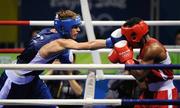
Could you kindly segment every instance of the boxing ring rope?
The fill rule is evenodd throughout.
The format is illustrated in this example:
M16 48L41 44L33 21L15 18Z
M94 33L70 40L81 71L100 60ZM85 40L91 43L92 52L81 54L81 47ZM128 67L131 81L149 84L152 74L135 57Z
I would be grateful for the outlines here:
M56 70L66 70L83 69L88 69L92 70L99 69L116 69L120 70L129 69L163 69L167 68L168 69L180 69L180 64L172 64L168 65L160 64L156 64L142 65L138 64L134 65L120 64L85 64L0 64L0 68L5 69L14 69L16 70L20 69L37 70L51 69ZM87 75L73 75L69 76L65 75L42 75L39 77L45 80L60 80L77 79L82 80L87 78ZM115 79L130 80L134 80L134 78L130 75L104 75L101 79ZM179 75L175 75L174 78L179 80L180 78L180 76Z
M54 21L41 21L25 20L21 21L23 20L0 20L0 25L22 25L26 26L24 25L29 26L52 26L54 25ZM148 25L153 26L175 26L180 25L180 21L178 20L174 21L170 20L165 20L163 21L158 20L154 21L145 21ZM120 26L120 25L124 24L125 21L92 21L93 26ZM84 25L84 21L82 21L82 25Z
M66 75L40 75L40 78L44 80L73 80L71 79L80 80L86 80L87 79L87 75L68 75L70 76ZM105 75L101 78L97 78L96 76L96 79L102 80L106 79L110 79L125 80L135 80L135 78L133 76L129 75ZM176 80L180 80L180 75L174 75L174 79Z
M0 53L20 53L25 49L23 48L1 48L0 51Z
M144 69L142 70L147 69L180 69L180 64L132 64L134 65L128 64L0 64L0 68L4 69L15 70L23 69L24 70L42 70L46 69L59 70L76 70L83 69L96 70L100 69L101 70L116 69L120 70L133 69Z
M127 69L146 69L144 68L149 69L151 68L158 69L166 68L171 69L180 69L180 65L179 64L165 65L161 64L145 65L137 65L113 64L79 64L0 64L0 68L5 69L16 69L16 70L20 69L37 70L51 69L58 70L67 70L84 69L91 69L89 70L96 69L115 69L122 70L126 68ZM60 80L77 79L82 80L87 78L87 75L73 75L69 76L65 75L41 75L40 77L45 80ZM130 80L134 80L134 78L130 75L105 75L100 79L115 79ZM174 75L174 79L180 79L180 76L178 75Z
M72 50L73 53L89 53L93 50ZM104 53L104 52L108 53L112 50L110 49L100 49L96 50L97 52ZM172 52L177 53L175 52L180 52L180 49L177 48L171 49L170 48L166 50L169 52ZM134 49L132 50L136 53L140 51L140 49ZM0 49L0 51L1 51L1 50Z
M4 49L0 48L0 53L20 53L25 49L23 48L2 48ZM92 51L92 50L70 50L74 53L91 53ZM111 49L107 49L103 48L104 49L93 50L94 51L96 51L100 53L108 53L112 50ZM168 48L167 50L168 52L179 53L180 51L180 49L179 48L175 48L171 49L173 48ZM136 53L140 51L140 49L134 49L132 50Z
M5 69L11 69L16 70L20 69L37 70L51 69L56 70L68 70L85 69L93 70L98 69L116 69L120 70L129 69L164 69L180 69L180 64L172 64L168 65L160 64L154 64L144 65L136 64L132 65L124 64L89 64L0 64L0 68ZM87 77L87 75L73 75L69 76L63 75L42 75L40 77L45 80L64 80L73 79L77 79L81 80L82 79L86 79ZM130 75L104 75L101 79L117 79L130 80L134 80L134 78ZM180 78L180 76L179 75L175 75L174 78L179 80Z
M144 100L136 99L1 99L0 102L0 104L5 105L42 105L40 106L45 105L138 105L136 104L143 105L152 105L156 104L161 105L180 105L180 100L163 100L147 99L142 99Z
M163 68L180 69L180 65L179 64L167 65L160 64L146 65L137 65L113 64L79 64L45 64L0 64L0 68L5 69L16 69L16 70L20 69L37 70L51 69L58 70L67 70L84 69L91 69L89 70L96 69L115 69L122 70L126 68L129 69L148 69L152 68L161 69ZM75 79L79 80L86 79L87 77L87 75L73 75L69 76L65 75L40 75L40 78L44 80L62 80ZM134 80L134 78L130 75L104 75L101 79L115 79L130 80ZM174 75L174 79L180 80L180 76L178 75Z

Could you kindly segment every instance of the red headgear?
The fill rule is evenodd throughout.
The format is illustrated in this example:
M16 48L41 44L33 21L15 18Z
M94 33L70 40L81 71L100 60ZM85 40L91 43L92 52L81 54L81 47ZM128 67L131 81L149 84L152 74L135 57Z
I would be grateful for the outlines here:
M148 30L149 32L148 26L144 21L140 21L139 23L134 25L131 27L125 27L123 26L121 27L122 33L126 38L129 43L133 46L138 42L140 42L142 38L146 33L147 35Z

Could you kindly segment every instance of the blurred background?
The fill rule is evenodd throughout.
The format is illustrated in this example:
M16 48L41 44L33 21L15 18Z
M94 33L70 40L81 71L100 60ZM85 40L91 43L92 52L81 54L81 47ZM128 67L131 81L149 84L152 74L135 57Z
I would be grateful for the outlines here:
M180 5L180 0L174 0L170 2L169 0L105 0L107 1L101 0L89 0L89 6L92 20L103 21L103 20L110 21L123 21L128 19L132 17L139 17L147 21L152 20L180 20L180 14L179 9L180 11L179 3ZM0 20L27 20L44 21L46 20L53 21L55 16L56 12L62 9L69 9L74 11L78 13L82 16L81 11L80 0L0 0ZM13 25L9 26L5 25L0 25L0 48L24 48L35 32L37 32L43 28L46 28L43 26L19 26ZM151 36L156 38L160 40L160 42L166 45L173 45L172 49L173 48L178 46L178 42L180 43L180 26L150 26L150 32ZM110 36L110 34L116 29L120 26L94 26L94 29L96 38L102 38L104 39ZM11 54L5 53L7 54L0 54L0 63L8 63L12 61L12 59L16 59L16 54ZM84 55L79 53L77 59L78 63L83 63L92 62L91 56ZM86 31L83 26L82 29L79 38L78 36L78 41L87 41ZM171 53L171 56L173 63L180 63L180 59L178 56L179 53ZM102 63L107 63L107 55L103 55L102 61L106 61ZM87 59L80 59L84 57L90 57ZM176 34L179 34L179 38L176 38Z
M120 21L125 20L132 17L139 17L145 20L180 20L180 6L179 8L180 1L178 0L168 1L170 0L105 0L107 1L101 0L89 0L89 4L91 15L93 20L98 20L103 21L101 20ZM54 20L55 12L61 9L70 9L75 11L81 15L80 2L79 0L0 0L0 20ZM36 31L44 27L31 26L33 27L25 26L0 26L0 48L5 48L24 47L31 37L33 32ZM177 26L152 26L151 29L150 34L155 37L159 39L163 44L168 45L175 45L175 34L179 27ZM105 26L106 27L101 26L100 28L99 26L94 28L97 38L107 38L115 28L118 28L118 26L111 27ZM84 30L81 35L79 38L79 41L86 41L87 38Z

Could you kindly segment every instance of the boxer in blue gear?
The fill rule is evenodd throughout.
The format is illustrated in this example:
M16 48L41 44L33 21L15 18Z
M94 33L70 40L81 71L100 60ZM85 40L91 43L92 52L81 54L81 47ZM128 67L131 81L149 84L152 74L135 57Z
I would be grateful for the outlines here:
M56 15L56 17L54 21L54 28L46 28L42 30L35 36L30 40L29 44L25 49L17 58L17 62L14 63L19 64L45 64L52 63L55 59L59 59L61 63L72 63L73 58L72 52L68 49L87 49L87 50L91 49L95 49L108 47L106 43L107 40L100 39L92 41L79 43L75 41L80 31L79 25L80 27L81 21L80 16L74 12L70 10L60 10ZM39 74L40 74L44 71L40 71L34 70L35 71L25 70L5 70L3 74L1 75L0 80L0 99L51 99L52 97L45 83L39 78ZM38 107L38 108L42 107L43 108L55 108L55 106L6 106L0 105L0 108L4 107L5 108L11 108L9 107L18 108L26 108L30 107L34 108Z
M80 30L79 26L81 22L80 16L73 12L69 10L64 10L66 11L61 11L57 13L54 23L55 30L54 28L48 28L44 29L40 32L34 37L32 39L29 43L29 44L21 54L17 57L17 61L16 64L44 64L51 63L55 59L59 59L61 63L71 63L73 59L72 52L68 49L93 49L106 47L105 41L103 40L97 40L89 42L79 43L73 40L74 38L75 40ZM35 71L23 70L5 70L5 72L1 75L0 80L0 99L51 99L52 97L45 83L37 76L43 71L39 71L33 70ZM54 108L56 106L21 106L24 107L34 107L32 108L39 107L43 107L47 108L50 107ZM1 105L0 107L14 107L12 108L18 107L22 107L20 106L5 106Z

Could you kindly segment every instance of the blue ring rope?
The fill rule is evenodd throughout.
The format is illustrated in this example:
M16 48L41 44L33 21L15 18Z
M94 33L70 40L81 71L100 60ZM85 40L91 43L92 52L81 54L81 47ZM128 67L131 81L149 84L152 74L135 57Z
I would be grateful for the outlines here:
M133 65L129 64L125 64L125 69L180 69L180 64L131 64Z
M167 100L153 99L122 99L122 105L180 105L180 100Z

